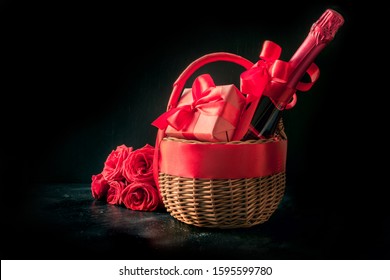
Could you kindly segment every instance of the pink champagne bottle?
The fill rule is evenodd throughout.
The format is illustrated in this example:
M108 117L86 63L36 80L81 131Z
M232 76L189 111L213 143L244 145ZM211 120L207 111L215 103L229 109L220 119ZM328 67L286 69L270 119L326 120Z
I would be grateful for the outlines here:
M291 70L287 80L283 87L276 87L279 92L267 92L267 90L275 90L271 87L266 87L252 119L251 127L242 140L269 138L274 135L278 124L282 116L282 112L289 103L278 100L291 100L296 90L297 86L315 59L334 37L339 28L344 23L344 19L339 13L332 9L327 9L316 22L312 25L306 38L291 58L289 62ZM282 95L284 98L277 98Z

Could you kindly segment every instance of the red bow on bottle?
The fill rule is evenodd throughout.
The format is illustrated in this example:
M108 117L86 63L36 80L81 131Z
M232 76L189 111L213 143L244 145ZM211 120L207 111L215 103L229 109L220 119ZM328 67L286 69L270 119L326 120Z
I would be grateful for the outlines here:
M287 83L288 79L291 74L292 70L290 63L279 59L281 52L281 47L277 44L268 40L264 42L262 50L260 54L260 60L249 69L241 74L241 91L246 94L249 94L248 98L248 102L252 101L255 98L260 98L263 94L271 99L279 109L288 109L294 106L296 102L295 90L308 91L318 78L319 76L319 69L316 64L312 63L307 70L307 73L312 81L305 83L300 81L295 88L288 88Z

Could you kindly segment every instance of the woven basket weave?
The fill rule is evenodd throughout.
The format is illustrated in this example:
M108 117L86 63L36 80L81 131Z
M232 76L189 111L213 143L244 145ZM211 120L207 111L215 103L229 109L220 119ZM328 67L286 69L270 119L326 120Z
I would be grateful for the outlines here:
M277 208L284 194L286 178L284 171L276 174L263 177L235 179L209 179L187 178L163 173L159 173L159 180L160 190L164 204L167 210L173 217L182 222L200 227L217 228L245 228L266 222L271 216ZM271 141L284 141L286 138L283 129L277 138L266 140L254 140L230 142L239 145L257 145ZM167 137L162 141L178 141L190 144L200 145L204 142ZM224 145L224 143L215 143L215 145Z

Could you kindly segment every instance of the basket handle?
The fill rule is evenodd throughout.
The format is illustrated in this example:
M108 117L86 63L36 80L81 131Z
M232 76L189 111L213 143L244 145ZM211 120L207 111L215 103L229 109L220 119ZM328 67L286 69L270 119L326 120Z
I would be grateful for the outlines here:
M169 110L176 107L181 95L181 93L189 77L198 69L206 64L219 61L223 61L235 63L242 66L247 70L251 68L255 64L241 56L232 53L224 52L215 52L203 56L197 59L187 66L187 68L182 72L174 83L172 92L168 103L167 110Z

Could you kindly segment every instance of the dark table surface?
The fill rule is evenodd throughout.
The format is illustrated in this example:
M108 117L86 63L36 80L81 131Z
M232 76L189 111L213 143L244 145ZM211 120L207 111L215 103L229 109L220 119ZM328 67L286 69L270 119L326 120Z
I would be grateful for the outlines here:
M220 229L200 228L180 222L164 211L150 212L133 211L123 207L110 205L92 198L89 184L49 184L36 186L25 194L26 199L23 206L7 206L3 212L5 227L3 243L9 243L2 251L2 259L214 259L381 259L390 257L383 236L379 234L376 239L369 235L365 241L354 229L347 230L343 223L333 223L325 219L326 215L320 216L316 213L297 211L294 200L286 193L278 208L267 222L250 228L236 229Z

